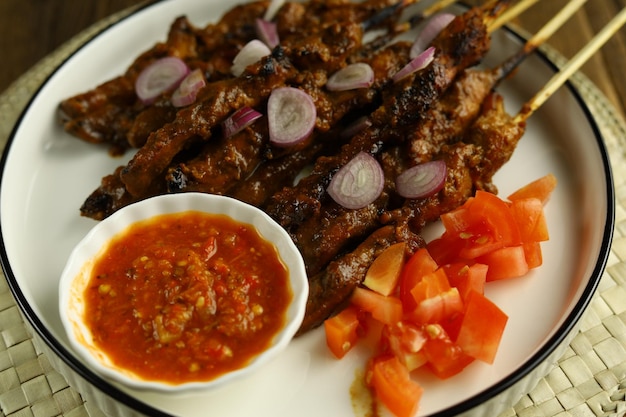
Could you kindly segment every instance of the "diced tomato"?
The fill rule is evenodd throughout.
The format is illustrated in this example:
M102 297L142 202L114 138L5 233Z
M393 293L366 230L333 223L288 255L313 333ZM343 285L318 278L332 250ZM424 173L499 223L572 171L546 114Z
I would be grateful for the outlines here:
M445 265L443 267L446 272L450 285L457 288L460 294L462 300L466 300L470 291L476 291L480 293L484 293L484 288L487 276L488 266L483 264L475 264L469 265L466 263L457 262L457 263Z
M458 335L456 339L456 343L467 355L490 364L494 361L506 324L508 320L508 316L497 306L491 301L483 295L473 291L468 298L466 309Z
M371 314L374 319L384 324L394 324L401 320L403 314L401 301L398 298L390 296L384 296L366 288L358 287L354 290L351 300L351 304Z
M524 250L524 246L518 246L506 247L493 251L478 259L479 262L488 265L487 276L487 282L492 281L511 278L520 277L528 273L529 269Z
M528 184L527 184L508 196L508 200L513 201L520 199L531 198L537 198L545 205L557 184L557 178L552 174L548 174Z
M523 247L526 261L529 269L536 268L542 265L543 261L543 257L542 253L541 244L538 242L531 242L527 243L523 243Z
M468 259L473 259L485 253L495 249L500 245L500 247L518 245L521 243L521 239L519 229L511 212L507 203L492 193L478 190L469 210L471 222L468 231L473 236L469 239L465 249L461 251L461 256Z
M369 374L369 381L370 385L374 390L378 399L397 417L412 417L416 415L421 397L423 393L423 388L417 383L411 379L408 369L403 365L397 357L393 356L382 356L374 358L371 362Z
M431 256L429 252L426 248L420 248L411 256L404 267L401 277L400 284L400 291L399 295L405 310L412 310L417 306L411 293L411 291L417 283L421 281L424 276L435 271L439 267L435 261Z
M433 272L425 275L422 278L410 291L416 306L422 301L433 297L447 291L451 288L444 269L440 268ZM409 309L405 308L405 311L410 311Z
M447 213L441 214L440 219L446 232L447 233L453 236L457 236L466 231L472 227L474 219L471 218L470 213L470 209L473 198L470 198L460 207Z
M547 223L544 213L542 202L536 198L526 198L512 201L511 206L511 211L519 228L522 242L526 243L547 241L549 238Z
M475 359L465 354L461 347L453 343L443 328L438 325L429 325L425 327L429 338L423 348L427 359L429 367L436 376L442 379L446 379L457 374L470 364Z
M401 242L392 245L382 252L374 261L369 268L364 279L363 284L370 289L386 296L390 295L395 289L400 278L405 261L406 242Z
M401 321L393 325L387 325L383 327L381 344L383 345L383 351L388 351L398 358L406 366L409 371L413 371L425 364L427 360L422 349L426 342L427 338L421 326L418 326L411 322L405 321Z
M357 331L359 326L358 313L357 308L352 306L348 306L336 315L324 321L324 326L327 345L336 358L340 359L356 344L358 337Z
M439 265L443 265L453 263L460 260L459 254L461 250L465 245L465 241L457 236L446 232L440 237L433 240L427 244L427 248L434 261Z
M436 376L443 379L455 376L475 360L493 364L508 319L507 315L484 295L486 282L522 276L542 263L541 243L549 238L543 206L556 185L555 176L548 175L515 192L505 201L491 193L479 191L459 208L441 216L445 232L405 261L405 246L394 245L382 253L372 265L364 281L365 287L359 287L354 291L348 313L329 319L325 324L328 345L337 357L343 356L356 341L358 330L379 341L379 354L368 363L367 381L379 400L398 416L414 416L423 390L410 377L410 371L426 366Z
M440 323L445 320L451 319L454 315L463 312L463 302L457 288L451 288L447 290L419 302L415 310L406 315L417 323L425 324L432 323Z

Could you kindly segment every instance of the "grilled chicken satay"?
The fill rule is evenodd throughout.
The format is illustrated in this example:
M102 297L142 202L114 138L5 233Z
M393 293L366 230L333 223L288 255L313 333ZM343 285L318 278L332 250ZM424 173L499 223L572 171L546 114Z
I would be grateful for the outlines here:
M373 112L370 118L372 125L357 134L335 155L317 160L311 174L301 180L296 186L286 188L272 197L267 209L268 214L278 221L285 229L291 232L304 220L319 213L321 205L320 201L326 198L326 189L332 176L339 168L347 163L359 152L378 153L383 143L401 141L407 127L416 123L439 98L453 81L457 74L480 61L489 48L489 39L486 23L489 19L478 7L459 16L448 25L433 42L437 52L432 63L426 68L407 77L392 85L383 94L383 104Z
M368 111L367 107L373 105L379 97L381 89L389 83L390 78L408 62L410 45L403 42L392 45L377 53L366 62L370 65L374 72L374 84L369 88L332 92L325 88L325 78L320 79L313 73L309 73L312 80L301 84L300 88L313 98L317 111L317 120L316 129L305 143L286 148L277 148L270 145L266 118L260 119L253 125L232 137L219 139L206 144L202 151L196 157L173 166L169 167L166 179L172 192L189 191L196 191L216 193L225 193L229 190L224 186L233 187L237 181L244 180L264 159L271 159L301 150L305 147L321 141L338 139L336 135L328 135L327 132L343 120L348 114ZM224 177L230 177L225 182Z
M409 200L406 206L381 216L381 222L389 222L371 235L353 251L339 257L333 261L322 271L309 279L310 291L305 318L299 332L301 334L318 326L346 301L352 292L362 281L369 266L378 254L396 242L407 241L410 252L424 243L418 235L425 225L438 219L440 215L461 205L478 189L488 189L493 190L491 180L495 172L509 160L525 130L525 122L520 122L506 113L501 95L493 94L485 102L480 116L471 126L462 141L442 146L438 158L445 160L447 167L447 176L444 189L429 198Z
M105 217L113 210L119 208L128 203L154 194L153 193L154 185L152 188L146 187L143 195L135 196L129 193L117 179L107 176L102 182L100 187L87 199L81 210L84 215L98 219ZM184 184L188 179L178 170L171 172L168 179L170 184ZM206 189L212 192L220 192L218 188L209 186ZM225 183L219 175L214 177L223 184ZM313 199L313 204L319 204L318 199ZM323 194L324 190L320 188L319 193ZM212 179L211 175L203 178ZM117 170L116 175L123 171ZM213 161L219 161L219 159L214 158ZM460 51L454 51L459 55ZM252 141L257 139L253 136Z
M254 30L254 22L257 17L263 14L267 6L267 2L254 2L235 7L218 22L201 29L192 25L186 17L179 17L171 25L166 40L158 43L135 59L124 74L106 82L89 91L69 98L60 103L59 109L60 119L66 131L79 138L92 143L110 143L119 153L131 146L126 136L133 128L135 117L145 111L147 106L138 99L135 90L135 82L141 71L158 59L169 56L177 57L187 62L191 69L200 68L210 77L218 77L230 68L234 49L240 48L248 41L256 36ZM160 100L148 107L156 109L141 117L143 121L153 125L157 116L171 118L172 109Z
M258 36L255 27L256 19L262 17L268 7L269 1L257 1L232 7L218 22L202 28L195 26L184 16L177 18L171 26L166 40L156 44L138 57L123 75L108 81L89 91L64 100L59 107L60 119L66 130L75 136L89 142L111 144L111 153L121 153L129 147L139 147L143 145L150 132L170 121L175 117L177 109L169 102L169 95L165 94L153 103L143 103L138 99L134 89L136 79L143 69L158 59L168 56L177 57L185 61L190 69L201 69L208 80L214 81L232 76L230 70L233 58L246 43ZM361 19L365 28L375 24L383 24L384 20L373 18L386 9L402 9L390 6L393 2L389 0L371 0L357 4L346 1L297 3L287 3L279 13L279 34L287 40L302 42L302 34L320 32L322 26L313 24L326 18L340 26L347 15L354 19ZM386 12L387 19L393 17Z
M270 92L281 85L297 86L310 79L301 76L301 72L313 74L317 78L323 78L343 67L348 57L361 46L363 29L360 21L343 20L340 24L334 22L328 23L320 30L304 36L294 43L285 42L275 48L270 57L263 58L260 63L251 66L239 77L209 84L199 92L197 102L178 111L174 121L153 132L144 145L138 151L121 174L123 181L132 195L139 197L155 178L165 170L179 152L195 140L208 140L213 134L213 130L233 111L246 106L255 107L268 98ZM270 71L268 67L274 64L272 58L293 71L282 73L283 77ZM246 91L240 86L249 85L252 78L254 90ZM259 65L264 66L265 70L259 73L258 69ZM268 78L267 83L263 84L263 78Z

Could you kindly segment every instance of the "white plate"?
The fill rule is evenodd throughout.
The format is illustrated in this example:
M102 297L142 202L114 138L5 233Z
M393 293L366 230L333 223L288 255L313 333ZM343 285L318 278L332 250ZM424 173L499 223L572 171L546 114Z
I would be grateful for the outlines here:
M56 107L62 99L83 91L122 73L138 54L164 38L171 22L177 15L186 14L200 27L220 16L230 3L216 0L165 0L146 8L114 25L79 50L52 75L30 104L13 133L3 159L0 210L3 244L2 259L5 272L20 306L43 348L48 350L55 364L78 389L99 407L118 415L133 409L149 414L255 416L365 415L368 407L349 392L368 355L358 349L340 362L330 357L320 328L294 341L280 359L270 364L260 375L217 393L201 393L183 397L132 391L96 376L80 362L67 343L58 314L57 287L61 270L72 248L96 223L79 215L78 208L103 177L128 158L109 158L106 149L81 142L63 132L56 119ZM510 162L495 177L502 196L544 174L553 173L560 182L546 209L552 239L544 244L544 265L524 278L489 285L488 294L510 317L496 361L492 366L474 363L464 373L444 382L420 375L425 390L419 415L457 413L486 402L494 406L488 414L513 405L551 366L545 359L558 355L590 300L605 265L613 229L613 191L609 163L600 134L588 109L572 89L562 88L530 119L526 133ZM498 88L505 95L508 111L514 114L553 73L553 66L541 55L532 55L512 78ZM520 41L505 30L496 33L487 64L496 64L517 50Z

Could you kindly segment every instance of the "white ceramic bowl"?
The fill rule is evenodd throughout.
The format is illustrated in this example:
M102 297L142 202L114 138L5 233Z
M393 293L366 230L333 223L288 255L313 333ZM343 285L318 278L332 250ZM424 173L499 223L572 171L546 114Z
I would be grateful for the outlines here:
M87 234L73 250L62 273L59 286L59 303L61 319L71 345L96 372L134 388L174 392L220 387L232 381L251 374L280 353L289 343L298 329L304 316L308 291L308 283L303 260L298 250L286 232L264 212L252 206L228 197L197 193L181 193L150 198L123 208L99 223ZM142 379L134 373L115 364L107 354L95 343L90 329L85 322L85 301L84 292L90 281L94 264L112 238L135 223L163 214L179 213L188 211L197 211L205 213L226 215L237 222L252 225L264 239L274 244L287 269L293 297L287 309L285 323L273 338L270 346L253 358L244 366L207 381L195 381L172 384L166 382Z

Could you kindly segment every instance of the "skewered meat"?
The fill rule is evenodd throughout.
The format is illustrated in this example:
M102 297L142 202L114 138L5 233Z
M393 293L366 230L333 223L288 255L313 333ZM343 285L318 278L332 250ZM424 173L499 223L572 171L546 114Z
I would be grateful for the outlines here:
M511 156L525 129L525 122L520 123L506 113L502 97L494 93L485 102L480 116L467 131L462 141L451 144L444 145L436 158L445 160L448 169L445 186L440 192L428 198L406 200L405 206L392 212L387 212L381 216L381 223L389 222L373 233L354 250L331 262L327 268L309 279L311 289L304 321L299 331L301 334L318 326L346 301L356 286L361 283L373 259L386 248L399 241L405 241L412 250L423 244L418 235L425 225L438 219L440 215L462 205L478 189L488 189L493 191L492 176Z
M465 70L480 61L489 48L488 22L496 16L507 1L488 3L486 7L473 9L456 18L433 43L438 51L430 66L394 83L389 79L408 58L409 43L397 42L368 57L377 74L378 84L369 89L331 94L323 88L328 75L358 55L364 28L373 23L365 17L375 15L372 11L348 18L350 25L323 24L300 39L286 29L291 24L328 17L339 10L313 0L308 6L294 5L281 9L277 19L286 40L273 50L271 55L248 67L241 78L224 77L210 83L200 92L197 102L172 114L158 115L160 111L167 112L167 97L162 97L163 107L143 108L133 128L151 132L131 162L103 179L101 185L86 201L81 210L83 214L95 218L103 218L132 201L163 193L183 191L198 191L228 194L263 207L288 230L305 258L311 286L307 317L301 332L314 327L331 314L361 281L371 261L386 247L398 241L407 241L410 252L423 244L420 229L435 216L459 205L477 188L490 187L492 174L506 158L494 159L494 166L479 162L480 155L491 155L495 143L489 135L470 141L460 141L468 124L472 122L482 100L498 78L497 72ZM361 150L379 157L389 178L393 178L406 167L433 157L446 160L449 172L446 186L437 196L423 200L403 200L395 193L393 181L389 181L380 197L364 209L350 210L339 206L326 195L326 187L334 173ZM318 119L313 141L294 149L277 152L267 144L267 123L264 118L227 140L220 138L219 124L233 111L244 106L262 106L272 90L281 85L293 85L309 92L318 107ZM371 112L368 126L341 147L326 138L339 138L338 127L357 117L360 111ZM293 178L309 161L315 161L312 173L292 187ZM378 10L388 2L370 1L367 6ZM269 192L263 189L269 177L274 188ZM302 12L308 7L319 9L311 15ZM137 133L132 141L139 143L142 135ZM345 1L337 1L355 14Z

